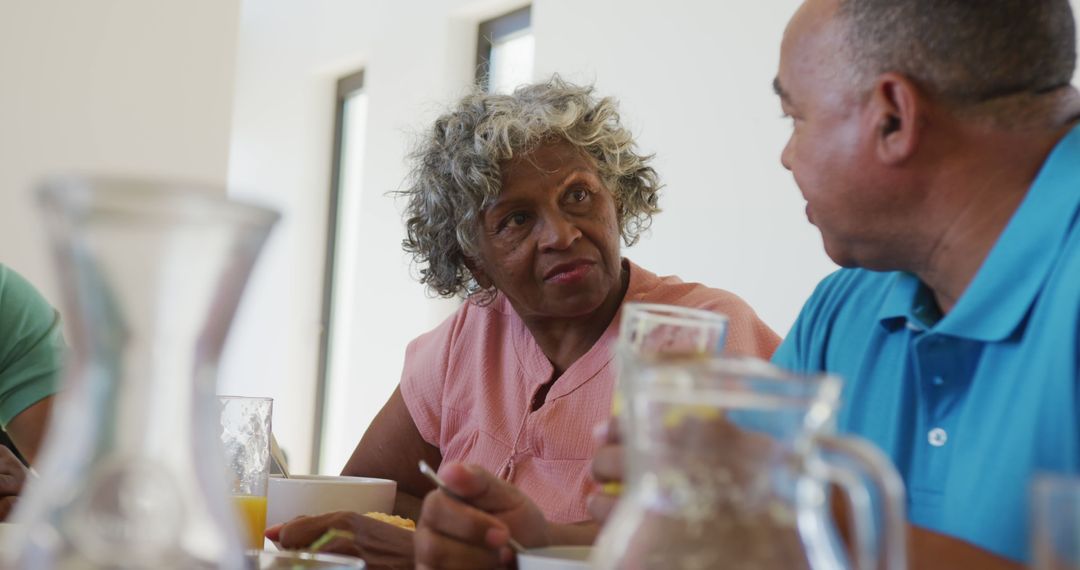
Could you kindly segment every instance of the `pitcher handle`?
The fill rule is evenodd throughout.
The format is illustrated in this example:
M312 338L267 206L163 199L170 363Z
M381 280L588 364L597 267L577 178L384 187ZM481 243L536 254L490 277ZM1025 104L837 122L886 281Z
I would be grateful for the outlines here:
M884 560L884 570L907 570L907 523L904 486L902 480L889 459L873 445L859 438L822 435L817 437L822 449L844 457L858 467L854 468L850 465L825 458L830 468L827 473L829 480L844 490L854 518L852 531L856 553L856 565L862 570L875 569L879 560ZM867 479L881 497L883 526L875 543L870 543L866 534L873 525L874 512L866 482Z

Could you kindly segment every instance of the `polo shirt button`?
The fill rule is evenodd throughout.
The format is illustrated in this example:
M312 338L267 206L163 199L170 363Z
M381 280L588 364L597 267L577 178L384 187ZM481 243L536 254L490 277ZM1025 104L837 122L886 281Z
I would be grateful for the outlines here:
M933 384L936 386L940 386L944 384L944 380L943 378L939 376L935 376L933 379Z
M935 447L939 447L944 446L948 438L947 432L941 428L932 428L928 434L928 440L930 444Z

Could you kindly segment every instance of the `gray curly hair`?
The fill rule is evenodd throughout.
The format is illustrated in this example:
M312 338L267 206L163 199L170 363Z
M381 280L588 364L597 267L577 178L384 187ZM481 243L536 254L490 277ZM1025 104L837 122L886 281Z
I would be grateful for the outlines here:
M419 268L419 281L440 297L468 296L481 291L464 262L478 256L478 236L482 212L501 192L501 165L517 155L526 154L544 142L565 141L594 159L603 184L613 193L621 235L627 247L634 244L651 223L651 216L658 211L659 178L649 163L653 155L638 155L632 133L621 124L616 101L610 97L594 98L593 87L574 85L556 76L545 82L521 86L512 95L490 94L475 90L463 98L453 109L436 119L433 129L424 136L409 157L413 167L404 189L398 193L407 198L405 249Z

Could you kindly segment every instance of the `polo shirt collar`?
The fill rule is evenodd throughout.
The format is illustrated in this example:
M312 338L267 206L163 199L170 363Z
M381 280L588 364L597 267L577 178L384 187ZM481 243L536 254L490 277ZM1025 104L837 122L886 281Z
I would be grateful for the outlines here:
M938 330L942 333L988 342L1000 341L1009 337L1020 327L1057 261L1080 208L1080 126L1075 126L1053 149L1022 202L970 284L953 309L941 322Z
M895 272L892 276L889 291L878 312L877 318L881 324L890 330L895 330L909 322L913 321L914 315L912 314L917 305L915 299L922 285L918 278L907 272Z
M1055 264L1064 243L1080 211L1080 124L1071 130L1053 149L1023 200L956 306L935 325L924 318L919 324L943 334L987 342L1001 341L1013 335L1022 324ZM881 324L892 329L907 319L919 316L919 305L929 291L914 275L897 272L894 283L879 313Z

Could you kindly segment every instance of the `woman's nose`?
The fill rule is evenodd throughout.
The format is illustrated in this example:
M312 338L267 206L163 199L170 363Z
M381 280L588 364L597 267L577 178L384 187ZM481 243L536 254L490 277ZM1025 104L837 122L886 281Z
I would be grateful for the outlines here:
M569 248L582 234L577 225L563 215L559 214L544 217L541 227L541 233L539 243L541 250L563 250Z

